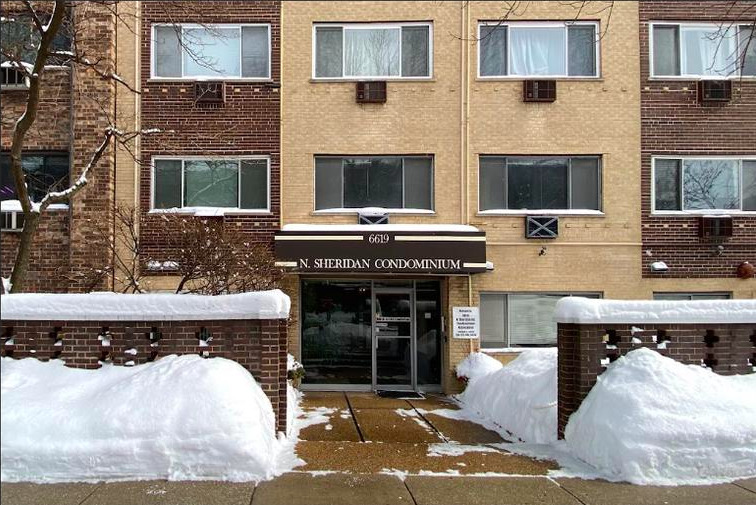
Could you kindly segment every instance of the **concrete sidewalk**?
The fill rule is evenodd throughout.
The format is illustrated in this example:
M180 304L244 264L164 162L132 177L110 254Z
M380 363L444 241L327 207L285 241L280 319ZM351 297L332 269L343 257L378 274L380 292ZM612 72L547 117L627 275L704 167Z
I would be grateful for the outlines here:
M380 504L415 505L438 504L537 505L756 505L756 479L715 486L652 487L574 479L550 479L547 474L556 464L509 453L498 434L472 422L448 415L459 408L445 396L431 396L422 400L379 398L369 393L321 393L307 392L302 403L305 418L310 414L326 421L303 429L296 450L304 465L273 480L256 485L252 483L147 481L99 484L1 484L1 505L376 505Z
M1 505L343 505L476 505L752 505L756 504L756 479L715 486L650 487L573 479L551 479L544 477L477 477L409 476L405 480L389 475L334 474L318 475L293 472L256 486L250 483L148 481L101 484L1 484Z

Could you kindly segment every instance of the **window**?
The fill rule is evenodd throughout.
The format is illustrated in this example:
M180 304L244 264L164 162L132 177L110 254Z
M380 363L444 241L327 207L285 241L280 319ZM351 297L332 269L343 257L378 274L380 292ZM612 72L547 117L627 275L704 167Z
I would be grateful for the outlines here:
M316 210L348 208L379 207L395 209L433 210L433 158L429 156L374 156L372 157L316 157L315 162L315 206Z
M653 300L719 300L732 299L732 293L716 292L709 292L687 293L678 292L660 293L655 292L653 295Z
M0 21L0 39L2 46L0 53L0 58L2 62L18 60L33 65L36 59L36 54L41 38L40 34L34 25L31 17L26 14L15 14L11 17L3 17ZM70 24L65 19L63 24L54 38L51 45L51 50L67 51L71 49ZM50 56L48 60L49 65L62 63L66 58ZM44 23L50 17L40 13L40 17Z
M598 77L598 41L597 32L598 24L593 22L504 23L496 22L479 23L479 43L478 72L481 77Z
M69 153L37 153L30 152L22 154L22 167L26 176L27 187L31 201L40 202L48 192L64 190L69 186ZM0 157L0 199L5 200L17 200L18 196L11 171L10 155L3 153Z
M601 210L600 158L596 156L564 157L517 157L481 156L479 160L479 211L550 209L568 209Z
M707 77L721 78L740 75L756 76L756 50L752 39L753 25L741 25L726 23L683 24L669 23L651 24L651 43L652 75L656 77L664 76Z
M711 210L744 211L756 211L756 159L692 158L655 158L653 162L654 174L654 211L707 211Z
M432 65L431 36L431 23L405 23L379 24L363 23L365 24L319 25L314 26L314 78L430 78Z
M270 79L270 25L264 24L172 25L153 25L153 62L152 77L165 78L237 78Z
M269 158L233 159L212 159L190 158L188 159L154 159L153 209L191 208L200 207L233 208L266 212L269 208Z
M554 319L555 304L562 298L574 295L567 293L529 293L525 294L483 293L480 299L481 337L481 347L486 348L541 346L555 346L557 341L557 325ZM594 293L576 295L591 298L599 298L600 294Z

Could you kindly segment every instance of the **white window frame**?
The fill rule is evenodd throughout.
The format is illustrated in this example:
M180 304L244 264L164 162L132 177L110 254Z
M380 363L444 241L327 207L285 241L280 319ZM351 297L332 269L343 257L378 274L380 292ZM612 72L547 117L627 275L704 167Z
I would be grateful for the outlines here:
M478 158L477 191L477 215L482 216L501 216L550 215L567 215L600 217L605 215L603 198L604 194L603 180L604 168L604 160L603 155L537 155L539 154L519 155L479 154ZM564 158L598 158L598 195L599 209L575 209L571 208L561 209L493 209L485 210L481 209L481 202L480 191L481 187L480 180L481 175L480 164L480 158L520 158L541 157ZM572 173L571 164L568 167L568 201L572 206ZM504 192L508 190L508 180L505 180Z
M163 213L180 212L193 213L200 209L215 209L223 213L244 213L271 214L271 161L270 156L264 155L240 156L206 156L193 155L189 156L155 156L151 158L150 203L150 213ZM237 207L190 207L184 206L185 175L185 161L238 161ZM241 162L250 160L266 160L267 174L266 188L267 196L267 208L250 209L240 207L241 197ZM163 160L182 161L181 174L181 194L182 206L177 208L165 209L155 207L155 191L156 179L155 174L157 161Z
M313 23L312 32L311 74L314 81L367 81L376 80L380 81L401 80L432 80L434 73L434 35L432 22L407 22L385 23L327 23ZM401 27L427 26L429 30L428 61L429 65L428 76L353 76L345 74L346 64L346 38L343 31L347 29L400 29L399 60L400 73L402 60L402 48ZM317 27L333 27L342 29L342 75L338 77L318 77L316 73Z
M342 206L344 201L344 173L343 160L347 159L362 158L407 158L430 158L431 162L431 186L430 191L431 205L431 209L413 208L385 208L386 212L397 214L435 214L435 155L429 154L381 155L374 154L372 155L315 155L313 158L313 214L352 214L359 213L364 207L345 207L317 209L317 172L317 158L340 158L342 161L342 176L340 181L342 201ZM404 205L406 194L404 183L404 161L402 161L402 204Z
M696 296L706 295L713 296L725 296L729 299L733 299L733 293L726 291L699 292L687 291L676 292L672 291L662 291L658 292L654 291L652 296L653 300L660 301L674 301L672 300L658 299L656 295L668 295L687 296L689 301L694 301Z
M756 215L756 211L742 210L743 200L743 178L742 161L756 161L756 155L712 156L684 155L654 155L651 159L651 215L683 216L716 214L733 215ZM725 160L734 160L738 162L740 198L741 209L700 209L684 210L684 190L682 181L684 169L684 160L716 160L718 159ZM681 160L680 172L680 194L681 210L657 210L655 206L656 202L655 195L656 191L655 184L656 159L670 159Z
M506 341L504 347L505 349L520 350L524 350L539 347L533 346L524 346L516 344L513 345L511 341L511 319L509 316L510 305L509 300L509 296L520 296L524 295L541 296L584 297L590 297L594 299L603 299L603 292L577 291L573 292L549 291L536 291L532 292L516 291L482 291L479 296L490 295L502 295L506 297L506 311L505 315L506 335ZM481 334L480 343L480 350L483 352L490 352L498 349L493 347L483 347L483 339ZM552 347L556 347L557 343L555 341ZM479 300L479 306L481 305Z
M752 25L754 21L742 21L736 22L724 21L719 23L713 22L705 22L693 21L689 22L681 21L652 21L648 23L648 42L649 80L715 80L746 79L756 79L756 74L742 74L742 68L740 60L738 61L735 72L725 76L694 74L687 74L683 73L683 54L682 35L678 39L678 56L680 64L680 75L658 75L654 73L654 27L658 25L665 26L677 26L679 35L682 27L714 28L717 32L722 25L730 24L731 26L736 28L735 45L736 43L736 54L740 57L740 43L739 30L741 25ZM756 40L751 41L753 44Z
M151 25L150 60L150 80L175 81L220 80L229 81L239 81L262 82L272 81L272 47L271 43L272 33L271 23L217 23L209 24L185 23L154 23ZM181 50L180 57L182 77L165 77L156 75L156 55L155 44L156 38L155 33L157 28L165 26L173 27L179 26L183 32L186 29L209 28L217 28L221 29L236 28L239 30L240 57L239 68L242 74L243 55L241 46L242 42L242 27L266 27L268 39L268 60L267 77L262 77L227 76L219 74L211 74L200 76L184 76L184 49L182 45Z
M479 21L477 29L477 78L483 80L512 80L535 79L566 79L575 80L598 79L602 77L601 72L600 23L596 21L555 21L551 22L537 21L510 21L506 22L496 21ZM512 27L550 28L561 27L565 29L565 44L564 51L565 75L519 75L515 76L511 75L510 39ZM568 27L577 25L594 26L596 35L595 48L595 74L590 76L569 76L569 48ZM481 28L485 26L500 26L507 27L507 53L506 57L507 75L491 76L481 76Z

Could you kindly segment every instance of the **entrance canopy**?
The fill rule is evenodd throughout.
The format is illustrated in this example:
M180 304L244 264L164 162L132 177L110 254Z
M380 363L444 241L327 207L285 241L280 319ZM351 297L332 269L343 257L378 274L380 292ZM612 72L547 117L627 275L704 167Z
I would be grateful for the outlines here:
M285 226L275 237L275 250L277 265L305 273L385 273L440 274L448 275L486 272L486 250L485 233L472 226L458 225L423 225L401 224L353 225L315 225L294 224Z

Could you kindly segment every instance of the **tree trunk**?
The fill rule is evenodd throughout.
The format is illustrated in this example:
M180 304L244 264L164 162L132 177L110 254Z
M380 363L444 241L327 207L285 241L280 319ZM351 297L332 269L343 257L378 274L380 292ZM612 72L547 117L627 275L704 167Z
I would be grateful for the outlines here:
M11 293L19 293L24 291L27 277L30 256L32 249L34 237L39 224L40 214L36 212L25 213L24 227L21 234L16 258L10 281L11 283Z

